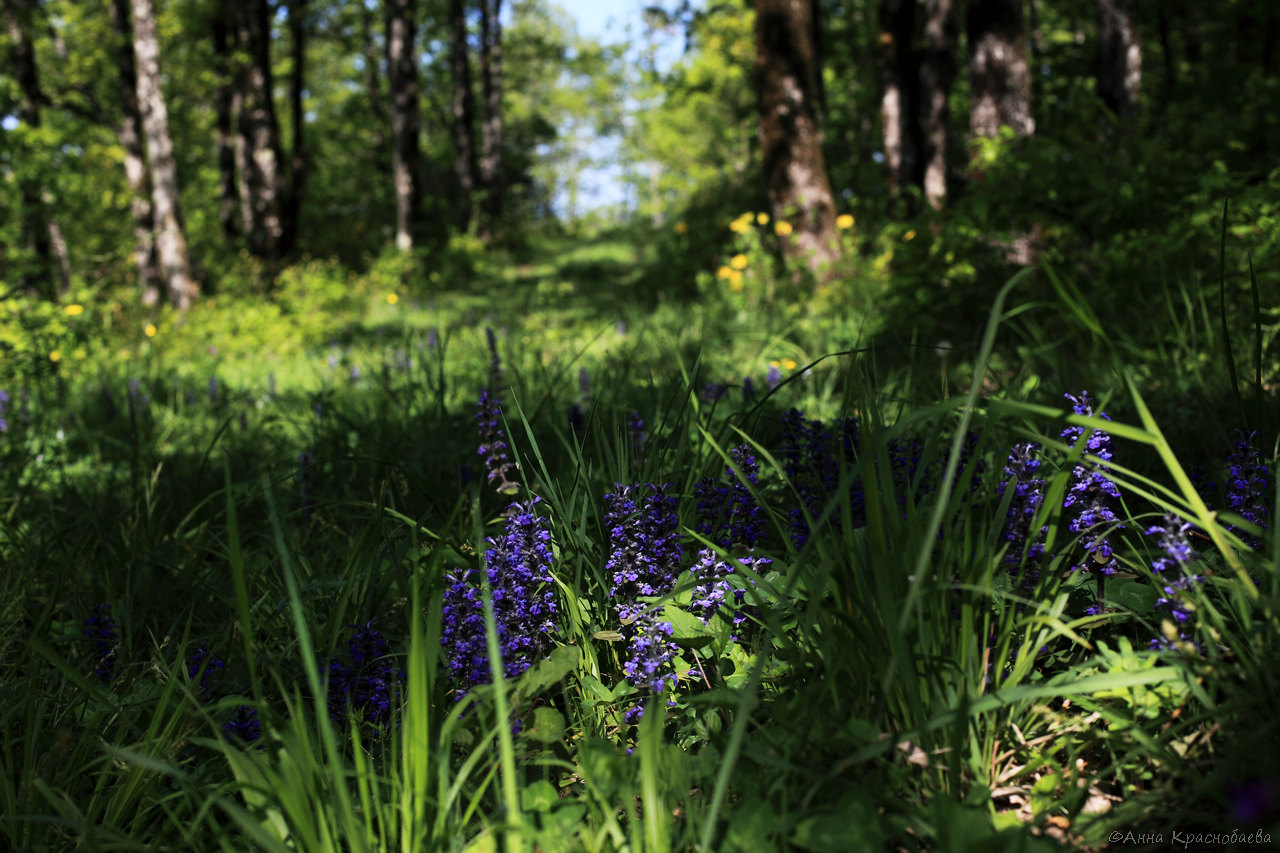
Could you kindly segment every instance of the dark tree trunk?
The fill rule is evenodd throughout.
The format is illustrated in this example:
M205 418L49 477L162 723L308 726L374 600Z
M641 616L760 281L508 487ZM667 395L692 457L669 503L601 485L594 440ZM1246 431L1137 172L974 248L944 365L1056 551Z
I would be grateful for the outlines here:
M451 126L455 152L455 170L458 192L456 225L464 232L472 225L473 203L477 182L477 167L474 140L474 127L475 109L468 48L466 12L463 0L449 0L448 13L451 39L452 107Z
M925 6L926 15L922 53L919 66L920 82L919 120L921 131L922 184L926 200L933 209L941 209L947 200L949 99L956 73L956 26L955 0L928 0Z
M502 146L503 126L501 105L502 99L502 32L500 20L502 0L480 0L481 20L481 61L482 89L485 111L482 129L482 151L480 165L480 175L483 191L480 236L487 242L492 240L504 207L504 193L502 161Z
M25 171L18 176L20 207L19 213L25 247L32 257L31 265L20 275L23 288L53 299L57 296L58 286L54 277L54 259L50 221L42 195L42 188L37 176ZM45 100L40 84L30 32L31 28L31 4L16 0L3 0L2 8L10 43L10 65L20 93L15 114L19 121L34 129L41 126L41 106Z
M160 278L157 264L151 182L142 137L142 118L137 96L137 78L129 0L112 0L110 11L117 37L116 50L117 77L122 118L118 130L118 137L123 151L126 176L131 192L130 210L134 228L134 257L142 299L145 304L153 304L160 299Z
M386 22L388 65L392 113L393 182L396 206L396 247L402 251L410 251L414 245L415 221L418 201L419 145L419 90L416 43L416 0L386 0Z
M1141 47L1136 26L1134 0L1097 0L1099 28L1097 67L1096 75L1098 92L1102 100L1119 119L1126 119L1132 115L1139 99L1142 69Z
M1026 37L1024 31L1021 0L970 0L967 10L966 25L969 42L970 112L970 129L973 137L994 138L1001 126L1009 125L1018 136L1034 135L1034 120L1031 108L1031 94Z
M239 195L237 176L236 129L239 119L239 86L233 57L235 24L225 0L217 6L210 22L213 42L216 82L214 95L216 143L219 174L219 220L224 238L230 245L238 238L240 231L236 218Z
M817 12L815 0L757 0L755 74L756 78L759 139L768 194L774 216L792 224L794 230L786 242L786 257L804 263L821 280L822 270L837 256L834 201L822 149L822 131L818 112L821 72L817 49Z
M135 57L138 82L137 91L152 177L152 198L156 229L156 248L166 289L173 305L181 310L187 309L198 296L198 286L192 277L186 242L181 220L177 174L161 82L158 36L152 0L132 0Z
M1017 137L1034 136L1035 126L1032 110L1030 74L1027 43L1022 12L1022 0L969 0L966 22L969 47L970 111L970 130L972 139L997 137L1001 127L1009 126ZM1003 245L1006 260L1013 265L1026 266L1036 262L1037 252L1033 231L1017 229ZM983 175L971 169L971 178L980 181Z
M281 254L291 254L296 247L299 218L310 166L306 134L306 123L304 97L306 74L306 47L307 41L306 18L308 6L307 0L289 0L288 13L293 65L290 80L290 112L293 135L290 170L290 178L283 211Z
M381 59L375 46L374 33L375 26L374 13L366 4L360 3L359 7L360 11L362 53L364 64L365 87L368 93L370 109L374 117L373 135L375 148L380 152L385 151L387 144L385 128L388 124L388 113L385 96L382 90L379 68Z
M920 145L919 108L919 80L917 59L914 47L916 0L880 0L877 12L879 29L880 61L882 86L881 109L884 153L891 193L904 195L904 190L916 183L917 162Z
M274 259L281 255L283 233L279 127L274 105L274 85L270 53L270 10L266 0L235 2L238 47L248 57L243 72L243 101L240 113L239 131L244 151L241 164L240 185L252 211L251 221L246 220L245 227L250 252L259 257Z

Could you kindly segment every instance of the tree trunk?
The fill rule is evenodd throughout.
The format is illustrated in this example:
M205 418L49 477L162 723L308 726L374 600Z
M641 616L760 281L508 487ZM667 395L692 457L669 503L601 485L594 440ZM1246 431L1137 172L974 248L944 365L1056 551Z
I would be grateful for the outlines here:
M1097 84L1098 92L1103 101L1120 120L1129 118L1136 107L1140 91L1142 68L1141 48L1135 23L1134 0L1097 0L1099 27L1099 46L1097 62Z
M948 101L956 73L956 27L955 0L928 0L925 6L926 14L922 54L919 67L920 80L919 121L921 132L921 152L923 189L926 200L933 209L941 209L946 203L948 166L947 161L949 112Z
M243 72L243 103L240 115L240 134L244 149L241 191L248 196L248 204L252 209L252 222L246 221L245 226L250 252L259 257L274 259L280 257L283 231L281 207L281 187L279 127L274 105L274 85L270 53L270 11L266 0L249 0L235 3L239 48L246 53L248 60Z
M1031 109L1031 93L1026 38L1024 33L1021 0L969 0L966 23L969 42L970 110L970 129L973 137L994 138L1001 126L1009 125L1018 136L1034 135L1034 120Z
M379 71L380 59L375 45L374 34L375 24L373 11L367 4L359 4L361 28L361 41L365 83L368 94L370 108L374 118L373 136L375 149L382 153L386 148L386 136L385 129L388 123L387 108L381 85ZM385 172L384 160L379 159L380 169Z
M219 174L219 220L225 241L231 245L240 235L240 228L236 221L239 193L237 177L237 124L239 120L239 85L233 53L235 45L235 25L231 10L224 0L214 12L211 22L216 80L214 94L216 143Z
M396 205L396 247L404 253L413 249L418 196L419 146L419 91L416 43L416 0L386 0L387 53L392 112L393 181Z
M820 90L820 58L817 53L817 13L815 0L757 0L755 77L757 89L758 133L767 188L774 217L792 224L793 231L784 244L787 258L804 263L821 280L823 269L837 256L834 201L822 149L822 133L817 106Z
M177 175L168 123L167 111L161 87L159 44L152 0L132 0L134 31L134 45L138 80L137 91L152 176L152 201L157 230L156 248L166 288L172 304L181 310L187 309L198 295L198 286L192 277L186 241L181 222Z
M293 63L290 81L290 103L291 125L293 134L289 183L283 211L281 254L291 254L296 247L299 218L310 166L309 155L306 139L306 120L303 96L306 78L306 45L307 41L306 18L308 7L307 0L289 0L288 15Z
M880 61L882 84L881 110L884 154L889 173L890 194L900 196L915 180L920 131L918 123L919 78L914 46L915 0L880 0L877 11L879 27Z
M1033 136L1035 128L1031 105L1031 85L1021 0L969 0L966 18L969 47L970 106L970 129L972 138L995 138L1003 126L1009 126L1018 137ZM1003 247L1006 260L1013 265L1026 266L1035 263L1037 253L1033 232L1025 230L1015 230ZM981 181L981 174L971 170L971 178Z
M457 218L456 225L463 231L468 231L472 224L473 202L477 181L477 167L473 134L475 110L468 51L466 14L463 0L449 0L448 9L449 25L451 33L452 111L451 125L455 151L455 171L458 187Z
M123 151L126 177L131 193L130 210L134 228L134 256L140 292L144 304L154 304L160 299L160 277L157 265L151 183L142 136L142 117L138 99L137 76L133 42L134 38L129 0L112 0L110 12L117 36L116 55L118 86L122 117L117 133Z
M482 128L482 153L480 165L480 174L483 191L480 235L486 243L492 240L503 210L504 192L502 169L502 144L503 126L501 105L502 99L502 30L500 20L502 0L480 0L481 20L481 60L482 90L485 112Z
M23 240L26 249L31 255L33 264L20 276L23 288L53 299L57 296L58 286L55 281L52 233L39 179L35 174L24 169L17 177ZM41 126L41 105L45 100L40 84L30 32L32 26L30 5L19 0L3 0L2 8L10 41L10 63L20 94L15 112L16 119L34 129Z

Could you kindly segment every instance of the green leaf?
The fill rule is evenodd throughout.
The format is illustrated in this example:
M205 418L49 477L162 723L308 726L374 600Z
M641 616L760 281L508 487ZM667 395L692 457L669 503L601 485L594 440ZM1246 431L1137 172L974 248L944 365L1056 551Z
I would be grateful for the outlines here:
M564 716L556 709L546 706L539 706L533 710L532 720L523 732L526 737L537 742L550 744L558 741L564 736L565 728Z
M673 628L672 641L684 647L698 648L709 644L715 640L714 632L702 623L699 618L674 605L669 604L664 607L662 619L670 623Z
M522 809L528 812L549 812L559 800L556 788L549 782L545 780L538 780L525 787L521 792L520 799Z
M580 652L578 648L566 645L557 647L546 659L537 663L521 675L517 689L522 698L527 699L537 695L548 687L558 683L567 675L575 669L580 659Z

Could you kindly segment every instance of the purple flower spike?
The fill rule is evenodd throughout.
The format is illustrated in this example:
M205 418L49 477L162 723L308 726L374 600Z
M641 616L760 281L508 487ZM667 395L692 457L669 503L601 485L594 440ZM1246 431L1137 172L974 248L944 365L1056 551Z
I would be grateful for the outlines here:
M1269 470L1255 446L1261 436L1255 431L1247 434L1237 429L1237 445L1227 460L1227 503L1231 510L1245 519L1264 529L1268 526L1267 498L1269 482ZM1238 530L1244 542L1254 549L1261 548L1262 541L1256 537Z
M612 573L613 587L611 594L628 646L628 657L624 664L627 680L634 685L657 692L675 684L675 673L671 662L677 650L669 640L673 627L659 618L660 610L654 604L639 599L665 596L674 587L682 554L678 536L678 503L675 497L666 494L666 487L647 486L642 496L639 487L617 485L613 493L605 495L606 512L604 522L610 541L610 556L605 568ZM635 708L628 712L628 720L639 719Z
M90 615L84 622L83 629L85 636L91 640L91 652L95 665L92 676L101 682L110 682L116 677L117 651L119 640L116 623L110 614L110 604L97 604L92 609Z
M1115 573L1112 547L1106 536L1113 530L1124 529L1113 507L1121 498L1118 487L1105 473L1105 462L1112 459L1111 436L1102 430L1094 430L1087 438L1084 451L1104 461L1102 465L1081 460L1074 468L1064 505L1069 517L1068 530L1079 534L1082 547L1089 559L1072 566L1071 571L1092 569L1108 576ZM1074 413L1088 417L1094 415L1094 401L1085 390L1077 397L1068 393L1065 397L1072 401ZM1084 432L1082 427L1070 426L1059 435L1062 440L1074 447ZM1098 412L1099 417L1110 420L1106 413Z
M505 536L488 540L492 547L486 553L487 573L505 677L515 678L549 653L556 628L553 618L557 611L552 566L551 533L548 521L533 511L540 499L510 505ZM473 686L490 683L491 677L481 590L475 570L461 570L450 576L444 599L442 644L449 650L449 667L461 697Z
M329 687L327 701L331 718L338 722L344 722L350 710L359 713L364 724L375 729L383 728L391 722L395 703L403 692L405 673L396 668L391 657L389 644L371 621L362 625L352 625L353 632L348 644L349 663L332 657L329 666Z
M1162 555L1153 561L1152 570L1159 575L1163 585L1156 603L1156 611L1163 611L1173 618L1177 643L1194 643L1191 632L1194 610L1187 602L1188 593L1202 580L1188 570L1188 565L1195 555L1190 545L1187 534L1192 525L1167 512L1160 523L1147 529L1145 534L1157 536ZM1150 640L1152 650L1176 650L1175 637L1161 636Z

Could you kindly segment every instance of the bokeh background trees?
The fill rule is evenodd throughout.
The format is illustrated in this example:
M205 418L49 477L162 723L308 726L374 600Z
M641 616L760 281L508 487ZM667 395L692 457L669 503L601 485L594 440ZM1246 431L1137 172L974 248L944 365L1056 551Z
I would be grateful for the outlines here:
M272 299L285 272L305 259L329 259L358 276L388 258L407 287L424 296L497 259L523 266L604 234L629 248L622 266L638 300L706 297L713 273L738 253L730 225L745 212L766 213L772 282L757 303L810 299L865 314L864 329L953 339L985 312L996 283L1022 267L1045 263L1085 285L1098 310L1135 323L1154 287L1217 284L1221 205L1230 199L1228 272L1241 288L1250 256L1263 289L1274 282L1279 10L1264 0L1232 0L1214 5L1148 0L848 0L619 4L618 16L634 23L608 37L580 35L571 13L549 1L367 0L180 0L86 4L60 0L5 0L0 83L0 271L9 299L118 303L130 312L162 300L181 309L208 295L243 291Z

